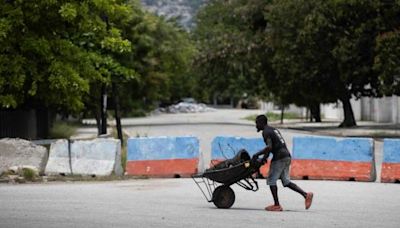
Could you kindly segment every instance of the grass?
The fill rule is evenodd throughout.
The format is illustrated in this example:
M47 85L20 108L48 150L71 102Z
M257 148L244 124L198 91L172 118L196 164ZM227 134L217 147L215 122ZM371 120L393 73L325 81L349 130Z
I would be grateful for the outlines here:
M31 169L27 168L23 168L22 171L22 175L26 181L35 181L36 177L37 176L35 171Z
M127 140L129 136L127 135L123 132L123 142L121 148L121 164L123 169L123 173L125 173L126 169L127 155ZM118 134L117 129L118 128L114 127L112 129L112 134L113 138L118 139Z
M76 123L72 123L60 121L56 121L53 125L53 126L50 130L49 134L49 138L55 138L53 139L64 138L69 138L75 133L77 129L77 125Z
M127 157L127 147L125 142L124 144L126 145L122 146L121 153L121 164L123 169L123 173L125 173L126 169ZM125 139L124 141L126 141Z
M268 121L277 121L281 119L281 114L279 113L280 114L269 112L265 114L268 117ZM299 115L295 113L285 112L284 115L284 119L299 119L300 117ZM251 121L255 121L257 115L250 115L244 118L245 119Z

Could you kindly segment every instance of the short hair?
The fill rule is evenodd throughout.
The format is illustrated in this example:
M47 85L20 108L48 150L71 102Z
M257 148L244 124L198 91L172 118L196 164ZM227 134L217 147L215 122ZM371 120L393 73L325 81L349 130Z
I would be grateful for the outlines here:
M256 118L256 122L260 122L266 124L268 123L268 119L266 115L258 115Z

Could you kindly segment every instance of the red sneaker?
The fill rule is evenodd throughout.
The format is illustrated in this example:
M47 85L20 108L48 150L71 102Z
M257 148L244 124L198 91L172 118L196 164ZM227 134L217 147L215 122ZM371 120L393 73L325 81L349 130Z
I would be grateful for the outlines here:
M305 201L305 209L309 209L311 206L313 198L313 194L314 193L310 192L308 193L307 193Z
M265 209L265 210L270 211L282 211L283 210L281 206L279 205L269 205L271 206L267 206Z

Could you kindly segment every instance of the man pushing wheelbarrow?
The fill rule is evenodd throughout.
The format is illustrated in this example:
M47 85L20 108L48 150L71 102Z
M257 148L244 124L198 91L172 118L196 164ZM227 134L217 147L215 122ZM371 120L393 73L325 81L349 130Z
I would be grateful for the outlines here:
M273 154L267 179L267 185L269 185L274 200L274 204L266 207L265 210L270 211L281 211L283 210L279 202L278 194L277 181L279 179L281 179L283 186L287 187L296 192L302 195L305 199L305 209L309 209L312 203L313 197L313 193L308 191L308 194L290 180L290 173L289 173L291 161L291 156L286 146L286 144L283 138L278 130L268 125L268 118L264 115L260 115L256 117L256 127L258 132L262 130L262 134L265 144L266 142L266 147L253 156L257 157L264 154L261 161L266 162L268 158L271 153Z
M258 132L261 130L266 147L252 156L252 159L246 150L242 149L232 159L228 159L208 169L203 173L191 176L209 203L213 202L216 207L221 208L230 208L233 204L235 200L235 195L233 189L229 186L236 184L247 190L256 191L259 189L258 184L254 177L258 173L261 166L266 163L269 156L272 152L273 157L271 163L267 179L267 183L270 187L274 200L274 204L266 207L265 210L270 211L281 211L283 210L279 202L276 183L278 179L281 179L283 186L288 187L302 195L305 199L305 208L309 209L311 205L313 197L313 193L304 191L290 180L289 170L291 162L291 156L287 148L284 140L278 130L268 125L268 121L266 115L259 115L256 119L256 127Z

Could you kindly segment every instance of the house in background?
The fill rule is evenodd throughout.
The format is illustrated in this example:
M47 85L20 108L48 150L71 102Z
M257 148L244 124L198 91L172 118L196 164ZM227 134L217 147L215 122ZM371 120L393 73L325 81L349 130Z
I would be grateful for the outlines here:
M363 97L357 100L353 98L351 101L352 107L356 121L370 121L382 123L387 123L400 124L400 96L389 96L391 97L373 98L367 97ZM321 116L325 119L341 121L344 117L342 103L338 101L337 103L325 104L321 104ZM303 107L299 107L295 105L288 105L290 106L285 108L285 112L295 113L299 116L303 118L307 118L307 109ZM279 107L275 105L271 102L261 102L260 106L261 110L266 111L280 112Z
M392 96L390 97L374 98L366 97L356 100L352 98L351 102L354 114L356 121L371 121L383 123L387 123L400 124L400 96ZM321 106L321 112L325 118L330 119L334 119L343 120L343 110L341 102L336 103L338 104L329 104Z

